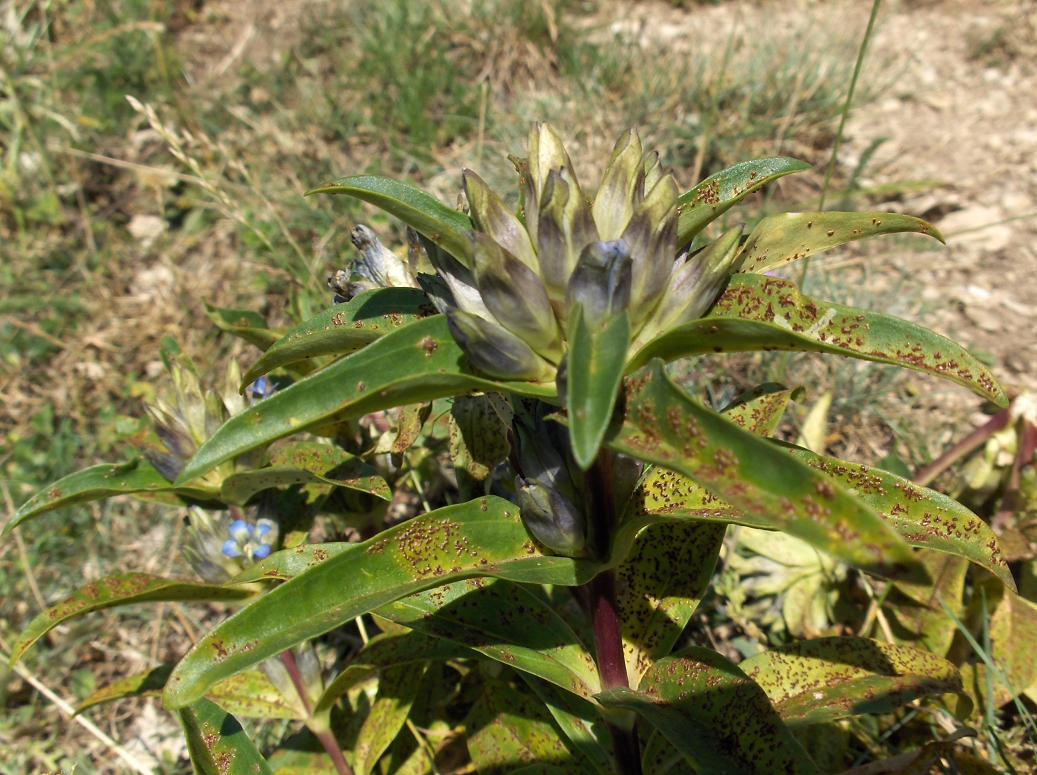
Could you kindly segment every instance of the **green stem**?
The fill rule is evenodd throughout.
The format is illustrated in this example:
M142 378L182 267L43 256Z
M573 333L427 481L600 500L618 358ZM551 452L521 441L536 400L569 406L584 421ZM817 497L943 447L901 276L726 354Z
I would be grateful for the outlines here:
M330 729L311 729L310 730L318 740L331 759L339 775L354 775L352 770L346 761L337 740ZM312 718L313 708L304 684L294 653L290 649L280 653L280 658L297 692L308 720Z
M825 199L830 182L838 156L845 127L853 100L856 88L863 65L867 49L882 0L873 0L871 11L864 36L859 48L845 103L842 109L840 120L834 141L832 154L827 169L820 197L819 210L824 210Z
M595 642L596 662L603 689L629 688L622 638L622 627L618 612L614 573L610 570L599 574L586 585ZM600 556L607 556L617 525L616 503L612 486L612 460L609 452L602 450L587 475L587 490L591 505L592 535L597 544ZM609 720L608 725L612 736L618 772L622 775L641 775L639 744L634 725L622 726Z

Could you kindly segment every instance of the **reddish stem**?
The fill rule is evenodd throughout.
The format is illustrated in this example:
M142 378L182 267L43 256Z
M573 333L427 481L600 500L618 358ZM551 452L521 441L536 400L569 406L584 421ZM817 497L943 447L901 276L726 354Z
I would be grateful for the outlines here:
M622 638L622 625L618 614L615 581L612 571L606 571L599 574L585 586L594 633L596 662L603 689L629 688ZM592 533L600 557L606 558L611 550L611 542L617 526L616 506L611 477L611 455L603 449L587 475L588 495L591 505ZM636 730L609 722L618 770L623 775L641 775L639 744Z
M914 482L921 485L927 485L953 464L973 451L995 434L1007 427L1011 417L1011 407L998 412L985 424L974 430L947 450L934 461L918 470L913 477Z
M287 671L296 690L308 719L312 717L313 709L300 672L294 653L289 649L280 654L280 658ZM317 731L311 730L331 759L339 775L354 775L352 770L346 761L337 740L329 729Z

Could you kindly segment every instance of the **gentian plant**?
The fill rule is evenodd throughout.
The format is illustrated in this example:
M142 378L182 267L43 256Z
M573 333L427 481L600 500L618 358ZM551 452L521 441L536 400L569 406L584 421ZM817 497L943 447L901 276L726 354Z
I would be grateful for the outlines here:
M376 205L410 227L405 261L362 226L353 235L363 259L333 280L337 303L289 331L272 332L246 313L210 311L219 326L246 336L266 350L241 379L242 390L273 374L281 388L232 414L174 475L144 459L75 473L29 499L6 530L48 510L118 493L176 495L202 508L233 510L223 534L211 531L219 553L242 566L232 578L201 583L122 574L88 586L29 625L15 649L15 660L57 623L90 610L144 600L225 599L239 609L199 639L182 660L107 692L104 699L160 688L166 706L180 714L197 770L256 772L329 760L339 772L444 772L470 765L480 772L820 773L812 741L851 717L924 701L963 714L961 675L953 663L923 648L853 636L788 641L737 663L682 636L710 584L729 524L785 533L826 556L823 566L886 584L926 585L933 555L955 557L1012 589L1013 582L992 529L961 504L893 474L772 440L794 391L769 384L716 408L670 378L666 364L684 356L751 351L807 351L895 364L951 380L1000 405L1006 397L987 368L955 342L904 320L807 297L777 269L864 236L906 232L941 237L920 219L892 213L806 212L769 215L749 229L714 224L749 194L808 165L786 157L748 161L713 175L684 193L632 130L619 137L593 198L584 188L555 130L537 123L530 132L527 158L516 158L520 204L515 211L472 170L462 174L466 208L456 211L408 184L371 176L348 177L312 193L350 196ZM340 513L367 511L405 484L406 457L424 448L431 476L445 476L436 507L381 531L368 522L363 542L308 543L301 516L334 502ZM231 715L301 719L310 737L263 760ZM361 632L363 646L327 657L328 633ZM286 546L274 552L278 528L241 510L261 508L276 517ZM343 508L340 490L368 500Z

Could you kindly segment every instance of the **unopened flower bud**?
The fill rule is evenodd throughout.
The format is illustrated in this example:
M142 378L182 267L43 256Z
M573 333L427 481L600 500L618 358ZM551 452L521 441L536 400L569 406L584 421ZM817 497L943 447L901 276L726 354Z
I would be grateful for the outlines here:
M520 480L517 484L519 506L523 522L530 534L547 549L562 556L575 557L584 556L587 540L586 519L584 514L554 488L534 481Z
M532 270L485 235L473 233L473 250L476 282L483 301L489 311L504 327L521 338L539 354L555 362L559 361L561 350L560 332L543 283Z
M585 319L590 325L596 325L606 319L627 309L630 299L630 294L632 263L628 247L622 240L608 242L593 242L583 250L576 268L570 280L568 290L568 304L572 307L578 304L582 305Z
M489 376L504 379L543 381L549 379L555 370L531 349L524 341L497 324L465 312L456 310L447 313L447 320L452 335L466 355L473 367Z

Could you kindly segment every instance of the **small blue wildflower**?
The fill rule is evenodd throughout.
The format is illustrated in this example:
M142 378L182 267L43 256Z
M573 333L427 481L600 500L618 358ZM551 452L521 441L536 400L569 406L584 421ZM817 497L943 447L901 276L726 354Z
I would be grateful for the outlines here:
M248 388L248 395L252 402L263 400L273 394L276 390L276 386L265 375L260 377Z
M230 537L224 541L222 553L229 558L238 558L243 557L253 560L263 559L271 554L278 535L276 523L269 519L261 518L254 524L242 519L236 519L228 525L227 531Z

